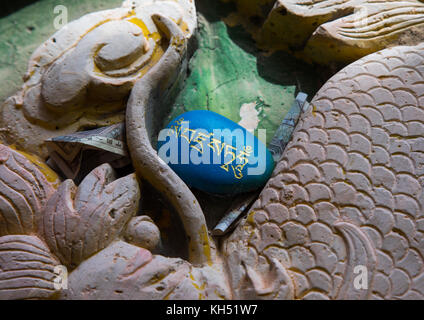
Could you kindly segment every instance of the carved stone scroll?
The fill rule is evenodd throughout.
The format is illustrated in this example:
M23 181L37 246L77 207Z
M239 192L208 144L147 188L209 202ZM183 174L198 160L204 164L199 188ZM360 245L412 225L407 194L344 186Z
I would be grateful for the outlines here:
M169 1L159 0L140 0L138 1L126 1L121 8L92 13L70 23L55 34L36 50L30 60L22 89L14 96L9 98L0 109L0 140L8 144L14 144L27 151L45 158L48 154L43 141L52 137L71 133L85 128L113 124L124 120L126 100L135 82L141 78L159 61L169 44L163 36L162 32L152 20L152 15L159 14L174 20L186 38L190 38L194 31L196 23L194 3L188 0Z
M424 3L417 0L406 1L360 0L257 0L248 1L234 0L238 4L239 11L248 23L260 47L273 50L284 49L296 52L307 60L322 64L337 63L346 64L354 61L368 54L396 45L416 45L423 41L424 19Z

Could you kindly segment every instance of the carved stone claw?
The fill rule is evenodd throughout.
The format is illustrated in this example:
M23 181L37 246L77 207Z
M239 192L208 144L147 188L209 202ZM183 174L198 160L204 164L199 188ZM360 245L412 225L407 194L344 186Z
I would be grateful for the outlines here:
M91 172L81 183L77 188L72 180L67 180L61 184L57 191L47 202L43 218L43 237L50 248L63 264L73 269L86 259L109 245L119 236L130 219L136 214L140 197L140 192L136 178L134 174L115 180L115 174L110 164L104 164Z

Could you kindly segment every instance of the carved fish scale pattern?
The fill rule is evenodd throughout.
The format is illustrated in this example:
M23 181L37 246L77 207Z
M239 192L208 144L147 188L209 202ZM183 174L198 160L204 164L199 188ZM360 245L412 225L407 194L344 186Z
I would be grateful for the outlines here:
M248 215L224 244L224 250L235 296L240 298L351 299L424 299L424 196L423 192L424 174L424 44L416 47L398 47L381 51L361 59L342 70L326 83L313 100L311 109L301 119L294 135L272 177ZM355 289L355 266L366 266L368 270L368 289ZM285 271L288 277L276 284L275 279L281 279Z
M0 237L0 300L23 299L45 299L50 297L57 292L54 283L58 273L54 272L55 268L59 263L57 259L53 257L48 249L40 239L34 236L20 235L12 235Z

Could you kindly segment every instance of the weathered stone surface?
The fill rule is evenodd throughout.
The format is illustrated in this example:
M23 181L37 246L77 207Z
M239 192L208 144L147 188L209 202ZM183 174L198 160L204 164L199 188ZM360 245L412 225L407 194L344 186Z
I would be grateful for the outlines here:
M357 299L395 299L424 298L424 284L422 277L424 270L424 238L421 224L424 217L424 165L422 136L418 134L424 127L424 111L420 100L424 93L423 44L415 47L405 46L384 50L361 59L342 70L326 83L314 98L310 112L303 116L290 143L267 186L245 219L225 243L224 250L231 275L234 298ZM354 279L358 274L357 266L366 266L368 290L355 288ZM313 148L322 150L321 156L310 156L307 152Z
M151 144L159 129L164 109L170 106L164 102L178 87L186 63L188 40L194 29L195 24L193 1L188 5L192 10L179 11L176 2L157 1L148 6L139 7L141 2L134 3L125 2L123 8L86 16L58 33L69 31L67 35L71 39L59 37L53 39L35 53L40 59L39 63L29 64L34 70L27 81L36 81L28 90L38 87L39 91L33 96L44 103L27 110L50 125L61 118L52 116L63 111L68 115L62 118L74 125L76 120L71 118L74 113L80 111L81 103L89 101L91 96L99 95L103 89L109 100L118 99L122 105L125 101L124 92L129 92L135 82L127 108L127 129L128 145L137 173L166 194L179 213L189 239L190 262L197 264L192 277L186 274L176 294L176 298L193 297L193 288L198 288L195 297L230 297L222 260L216 256L216 246L209 236L203 213L192 193L171 169L161 162ZM100 255L108 250L110 243L124 235L125 225L134 213L139 195L135 174L110 183L111 178L109 166L105 165L92 172L77 189L70 180L65 181L48 201L43 218L41 234L51 249L68 268L74 269L84 260L100 251ZM88 33L78 41L87 21L92 24L93 15L99 24L105 19L118 20L103 23L97 28L109 28L114 23L111 33L122 28L124 32L123 38L130 37L128 46L138 52L155 47L157 56L146 64L130 52L121 52L127 49L121 42L117 48L111 43L91 43L100 40ZM101 70L109 80L122 74L110 74L111 64L125 74L128 60L135 64L141 62L141 70L136 68L136 75L125 83L106 83L94 79ZM75 72L75 78L71 75L72 65L79 55L64 61L79 48L82 58L80 63L89 65L87 73ZM28 138L19 140L27 150L33 147L30 138L43 139L43 125L32 127L39 135L23 129ZM73 37L75 46L64 54L62 48L55 50L57 45L71 45ZM100 45L102 49L92 57L86 49L94 44L95 49ZM18 114L7 110L7 104L16 101L11 97L2 112L5 117ZM187 14L194 19L191 24L183 20L178 14ZM14 122L4 118L10 129L20 130L23 126L13 126ZM159 263L153 265L153 272L167 265L159 258ZM6 138L14 140L13 134L5 128L3 132ZM140 26L141 31L131 30L130 23ZM95 62L94 76L90 74L92 65L91 57ZM23 89L22 104L24 111L26 94ZM150 278L143 273L141 283ZM149 41L134 38L145 36ZM86 88L94 89L92 93L85 92ZM55 54L60 61L53 62ZM39 153L42 147L35 145ZM148 33L151 28L158 32ZM107 297L111 292L102 292ZM89 32L100 31L95 28ZM135 248L148 253L145 249ZM55 128L55 134L61 129ZM132 21L117 21L127 19Z
M73 268L92 255L106 247L119 236L130 219L136 214L140 195L137 179L134 174L115 181L114 172L110 165L104 164L91 172L81 183L77 189L72 180L67 180L60 185L57 191L48 201L43 215L42 232L45 240L55 255L59 257L61 262L68 267Z
M140 1L126 1L121 8L92 13L70 23L52 36L34 52L30 60L24 84L19 92L4 103L0 110L0 139L8 144L15 144L29 152L46 157L47 151L43 143L47 138L77 131L87 126L99 126L123 121L126 100L135 82L146 74L160 59L164 52L163 48L167 46L166 39L151 18L154 14L159 14L174 20L183 31L188 39L193 33L196 23L194 4L188 0L170 1L138 0Z
M330 80L313 99L311 108L302 118L294 136L266 187L246 218L223 244L223 257L208 232L204 215L194 195L170 168L161 162L152 146L170 105L162 103L164 97L177 87L178 69L184 65L188 41L180 25L165 15L153 14L152 20L169 43L159 61L135 83L127 108L128 145L138 177L146 179L169 199L182 220L189 242L190 261L154 255L149 250L158 240L158 231L146 217L134 217L139 196L138 185L134 174L114 181L109 165L105 165L93 171L78 188L68 180L55 189L56 176L50 180L43 165L6 147L0 147L0 193L2 201L0 227L0 299L55 298L53 267L61 263L70 267L69 289L59 293L62 299L317 299L424 299L424 247L424 157L424 115L421 98L424 94L423 45L388 49L366 57L345 68ZM110 61L122 66L132 55L114 55L120 51L105 48L97 60L104 72L110 72ZM367 267L367 288L356 288L357 267ZM130 39L136 51L142 51L147 42ZM69 111L73 105L64 100L55 106ZM47 91L45 95L53 109L56 97ZM78 93L69 100L82 98Z
M69 275L69 290L63 292L61 299L145 299L149 300L160 299L173 299L177 300L194 299L230 299L231 295L228 284L225 280L223 269L207 267L201 268L195 268L185 261L177 258L168 258L153 255L148 251L121 241L118 241L81 264L78 268Z
M34 236L16 235L0 237L0 300L33 299L47 299L59 291L55 289L55 280L58 275L55 271L55 267L59 264L58 260L54 258L44 243L38 238Z
M125 240L132 244L146 249L152 251L159 245L160 241L160 231L151 218L147 216L139 216L131 219L126 228L124 235Z
M255 26L250 28L254 33L260 47L271 49L287 49L295 51L308 60L323 64L336 63L346 64L366 55L391 46L417 44L423 41L424 19L424 4L417 0L406 1L354 0L348 0L338 1L334 0L322 1L298 0L274 0L272 10L265 0L241 1L235 0L241 13L250 17L249 25L254 21Z
M39 230L39 226L42 220L44 207L50 196L55 192L59 179L57 175L37 158L24 153L19 152L0 144L0 236L22 234L36 234Z

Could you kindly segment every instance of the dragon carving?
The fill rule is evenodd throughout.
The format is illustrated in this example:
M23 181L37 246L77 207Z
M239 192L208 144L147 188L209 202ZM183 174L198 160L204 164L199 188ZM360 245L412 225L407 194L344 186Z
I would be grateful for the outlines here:
M343 69L327 82L312 100L310 109L302 115L292 139L263 191L233 233L224 239L221 248L209 234L202 208L190 189L158 156L153 146L170 98L184 76L190 43L196 22L194 3L188 0L172 1L138 0L124 3L122 8L88 15L55 35L34 54L25 83L21 91L6 101L1 110L2 138L4 145L0 145L0 299L402 299L424 299L424 113L422 101L424 94L424 45L393 47L364 57ZM74 132L89 124L101 125L106 114L111 122L126 119L128 146L135 173L118 179L110 165L105 164L93 170L77 187L72 180L63 181L45 164L46 152L43 140L62 132ZM153 252L160 239L160 230L148 216L137 216L143 181L147 181L166 197L180 217L189 242L189 259L169 258ZM61 264L69 271L68 288L57 287L57 268ZM101 96L111 103L111 109L99 109L92 103L100 93L109 93ZM365 287L354 285L358 266L367 271ZM79 65L84 69L75 76L71 74ZM39 134L26 141L27 132ZM23 148L37 156L19 150Z

